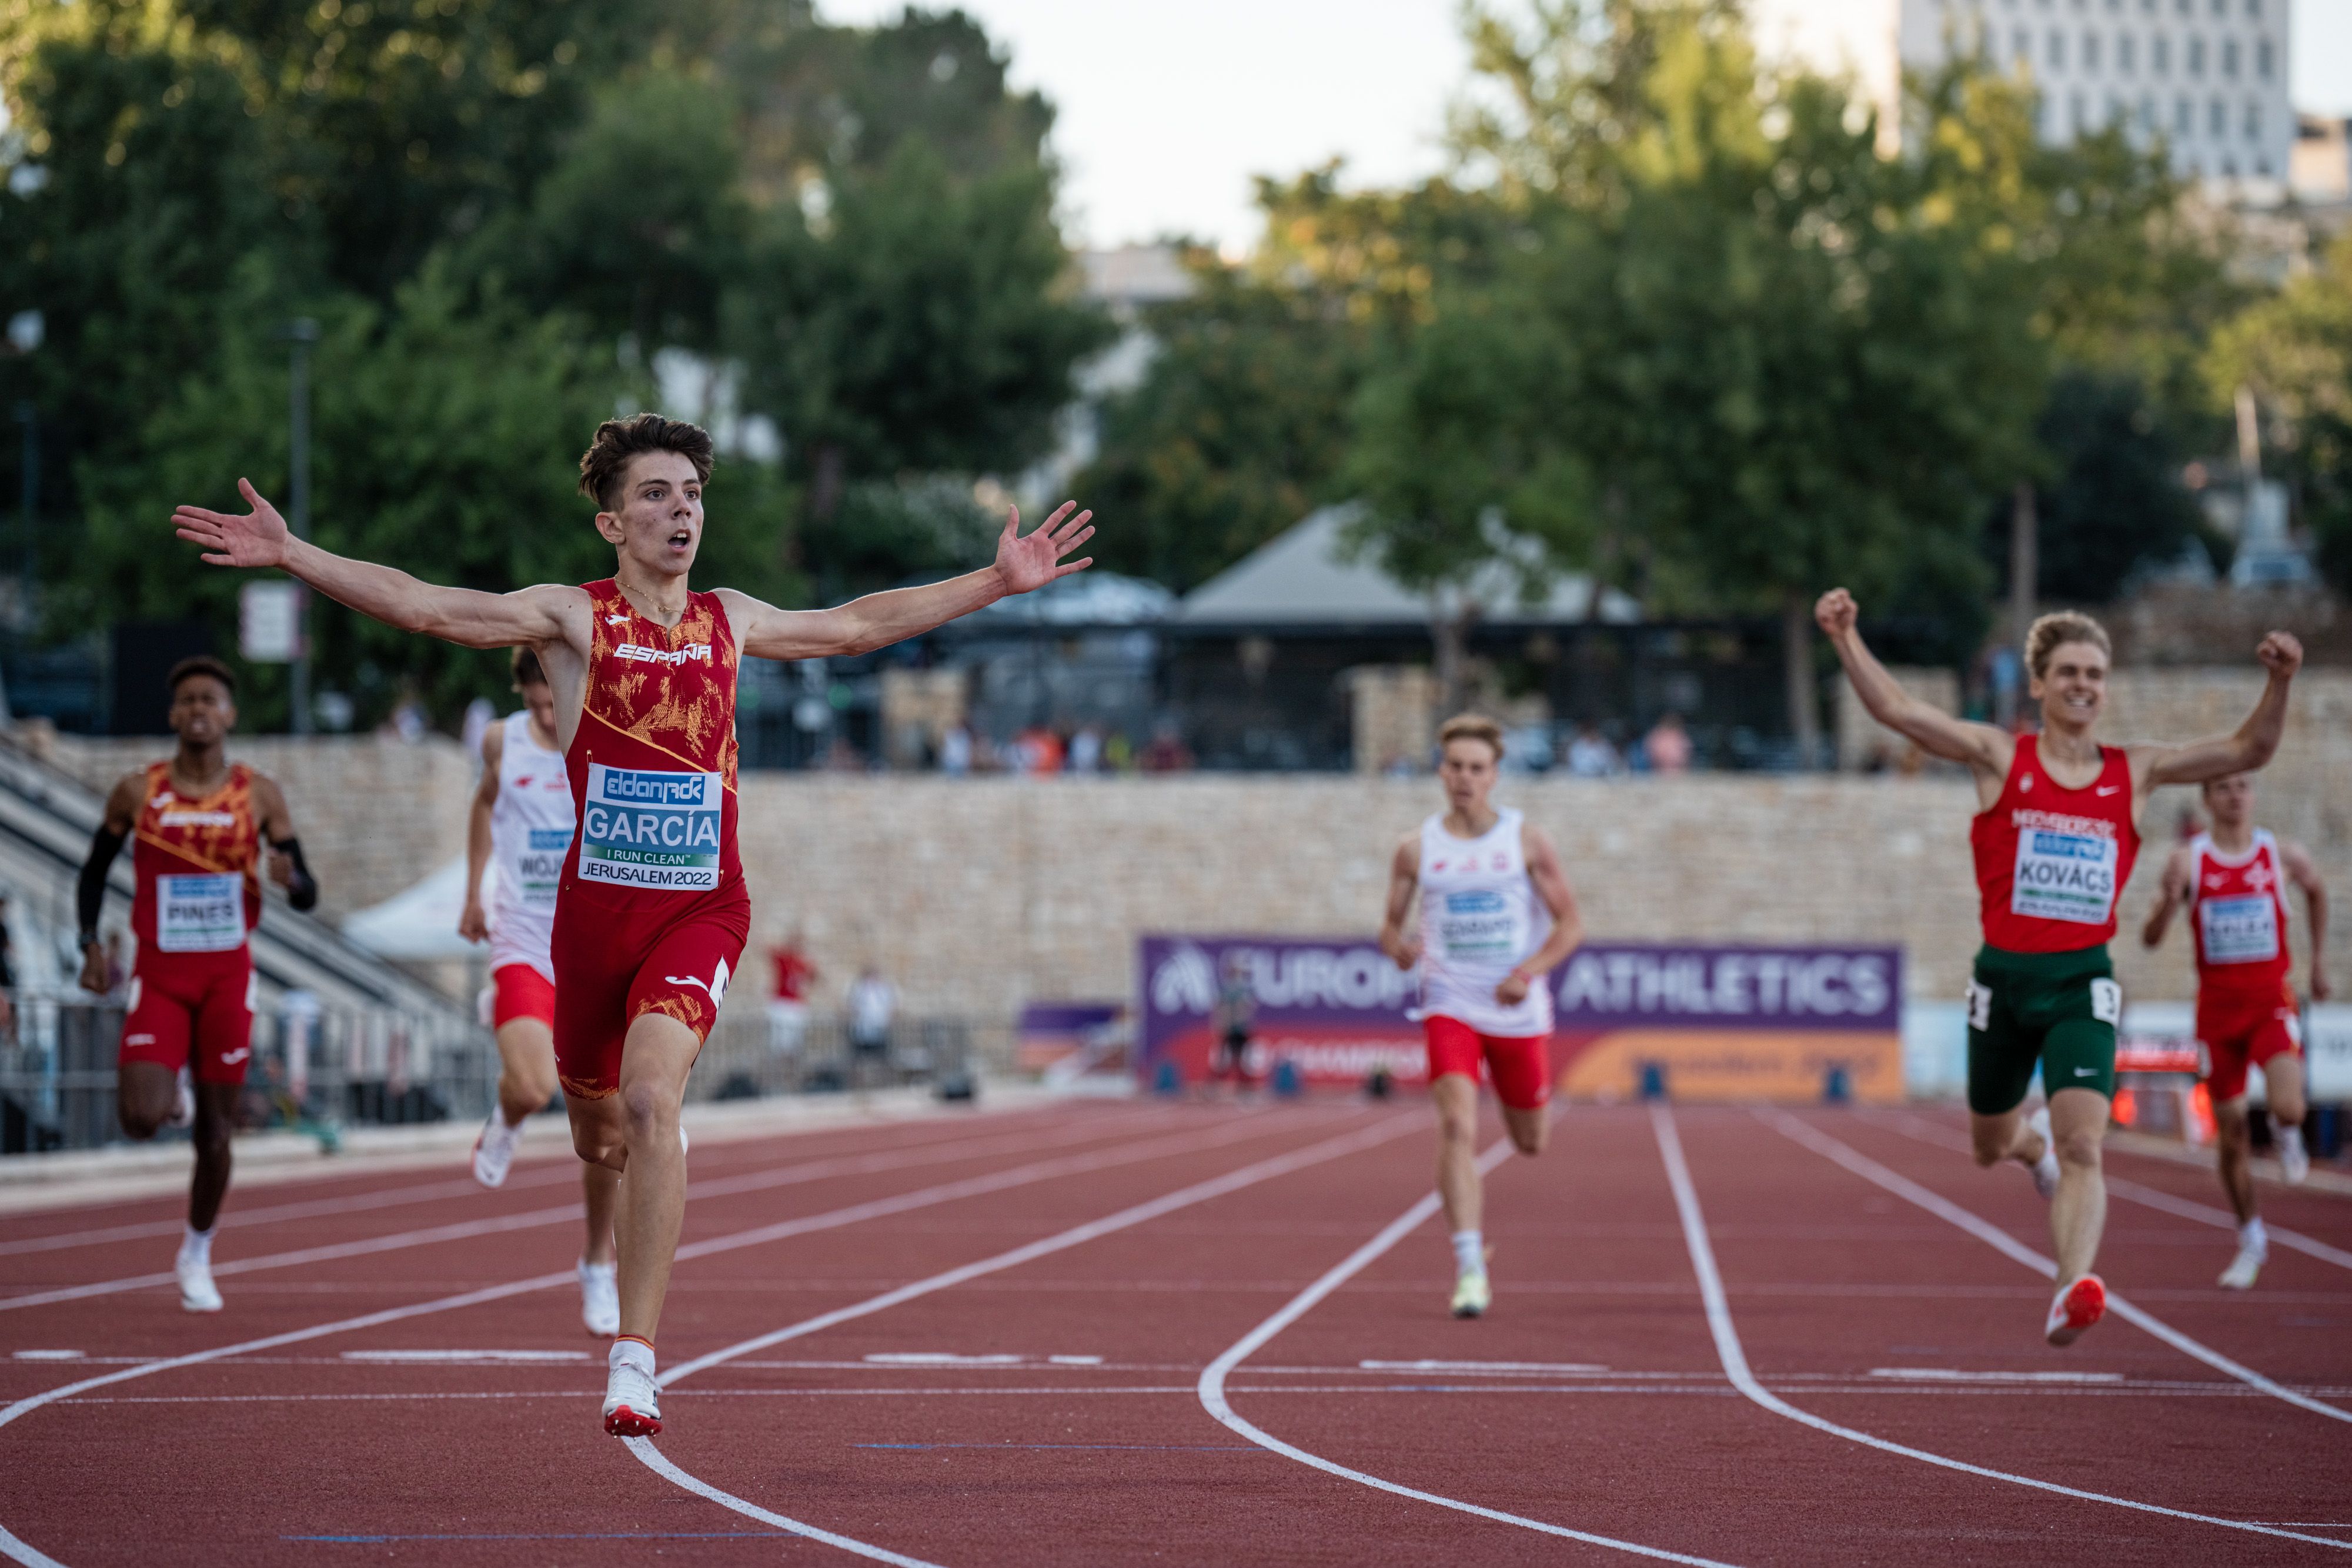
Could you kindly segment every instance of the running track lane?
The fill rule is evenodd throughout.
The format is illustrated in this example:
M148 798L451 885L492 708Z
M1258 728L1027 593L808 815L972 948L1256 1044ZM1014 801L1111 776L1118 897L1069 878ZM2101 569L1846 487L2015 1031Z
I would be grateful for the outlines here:
M335 1334L411 1335L430 1317L438 1344L579 1346L542 1302L513 1302L571 1281L568 1269L104 1374L0 1409L0 1426L69 1396L62 1426L44 1429L44 1518L119 1522L121 1532L77 1545L77 1561L155 1561L159 1542L185 1538L182 1521L215 1521L233 1535L251 1532L248 1452L269 1452L268 1473L279 1496L310 1507L352 1500L372 1528L414 1528L418 1520L508 1518L517 1499L542 1529L556 1527L576 1513L581 1460L622 1467L598 1495L644 1495L622 1448L597 1436L583 1450L573 1435L594 1430L593 1400L602 1372L577 1364L531 1375L499 1369L496 1382L536 1381L538 1387L484 1388L485 1374L470 1368L428 1390L433 1368L346 1366L292 1374L307 1386L299 1417L267 1390L289 1375L228 1357L257 1357ZM823 1254L829 1246L866 1263L858 1239L830 1234L923 1208L1076 1177L1150 1181L1155 1162L1230 1158L1222 1151L1336 1121L1328 1112L1197 1118L1189 1131L1092 1153L1037 1161L811 1216L688 1242L680 1260L740 1260L779 1241L812 1237L793 1252ZM121 1453L131 1451L215 1455L236 1467L236 1482L200 1465L148 1471L135 1509L125 1509L118 1478ZM708 1270L682 1266L667 1315L677 1321L685 1287ZM163 1385L121 1391L122 1382L174 1374ZM236 1555L274 1555L262 1540L249 1538ZM371 1485L357 1500L348 1481L355 1466ZM518 1454L540 1460L538 1470L505 1463ZM477 1242L473 1263L497 1265ZM216 1548L193 1552L190 1560L218 1559ZM318 1431L337 1433L341 1441L311 1442ZM741 1296L717 1298L740 1310Z

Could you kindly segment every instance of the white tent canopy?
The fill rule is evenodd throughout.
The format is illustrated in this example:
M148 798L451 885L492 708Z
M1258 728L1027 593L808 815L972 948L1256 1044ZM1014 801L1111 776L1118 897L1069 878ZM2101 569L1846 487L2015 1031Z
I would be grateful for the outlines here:
M463 910L467 869L466 858L460 854L416 883L376 905L353 913L343 921L341 933L349 940L385 959L415 962L488 957L488 945L467 943L457 935L457 927ZM497 880L495 860L485 870L483 892L487 903Z

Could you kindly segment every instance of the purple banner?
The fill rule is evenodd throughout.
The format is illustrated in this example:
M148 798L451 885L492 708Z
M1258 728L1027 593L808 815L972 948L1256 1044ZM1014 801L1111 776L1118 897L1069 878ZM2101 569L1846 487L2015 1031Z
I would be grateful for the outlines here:
M1903 949L1886 946L1825 946L1590 944L1579 949L1552 977L1559 1027L1564 1030L1673 1026L1726 1028L1900 1030Z

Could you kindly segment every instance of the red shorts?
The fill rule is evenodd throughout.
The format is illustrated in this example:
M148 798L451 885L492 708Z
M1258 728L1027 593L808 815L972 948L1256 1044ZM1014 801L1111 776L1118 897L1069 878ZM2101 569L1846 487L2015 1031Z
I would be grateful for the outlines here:
M681 901L682 909L666 918L655 908L610 908L568 894L558 904L550 951L555 971L554 1047L562 1088L571 1096L590 1100L610 1096L618 1087L624 1040L631 1024L641 1015L659 1011L691 1029L698 1043L707 1040L749 936L749 892L740 884Z
M1481 1035L1457 1019L1433 1014L1423 1019L1431 1082L1445 1073L1458 1073L1477 1080L1482 1056L1500 1103L1512 1109L1533 1110L1547 1105L1552 1090L1546 1036L1513 1038Z
M249 949L241 946L234 951L194 959L183 956L154 965L141 965L132 977L119 1054L120 1062L152 1062L175 1073L184 1066L191 1066L195 1082L209 1085L242 1085L250 1060L251 1022L257 998Z
M518 1019L536 1019L552 1028L555 1018L555 990L552 983L533 965L524 962L502 965L493 970L492 1028L499 1029Z
M2219 1103L2235 1100L2246 1092L2250 1068L2264 1065L2282 1055L2300 1052L2300 1012L2292 990L2284 987L2278 991L2233 991L2200 987L2195 1024L2204 1080L2212 1101Z

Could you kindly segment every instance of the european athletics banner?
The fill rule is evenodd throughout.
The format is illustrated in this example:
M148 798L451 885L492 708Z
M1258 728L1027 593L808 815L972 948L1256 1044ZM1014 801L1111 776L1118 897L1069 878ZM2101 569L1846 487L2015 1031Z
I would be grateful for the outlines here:
M1819 1100L1832 1068L1841 1068L1855 1099L1889 1102L1901 1099L1902 949L1896 946L1588 943L1549 977L1557 1011L1552 1052L1558 1089L1584 1099L1622 1097L1637 1092L1646 1065L1662 1067L1673 1093L1690 1098ZM1358 1085L1377 1067L1402 1085L1426 1080L1415 977L1397 969L1370 939L1172 935L1140 938L1138 1071L1148 1083L1170 1060L1189 1082L1206 1075L1219 1023L1221 992L1229 985L1246 989L1252 1007L1251 1071L1262 1075L1288 1060L1309 1084Z

